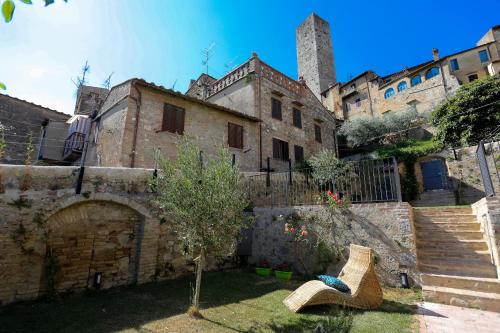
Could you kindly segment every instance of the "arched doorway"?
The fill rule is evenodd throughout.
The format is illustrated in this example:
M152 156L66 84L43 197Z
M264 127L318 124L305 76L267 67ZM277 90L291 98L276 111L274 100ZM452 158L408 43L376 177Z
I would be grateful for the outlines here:
M41 290L53 289L58 292L76 291L95 287L95 277L100 274L100 287L105 288L133 283L137 281L139 261L139 253L144 217L135 210L127 206L110 201L94 200L89 200L76 203L62 209L50 217L47 222L47 244L45 272L42 278Z

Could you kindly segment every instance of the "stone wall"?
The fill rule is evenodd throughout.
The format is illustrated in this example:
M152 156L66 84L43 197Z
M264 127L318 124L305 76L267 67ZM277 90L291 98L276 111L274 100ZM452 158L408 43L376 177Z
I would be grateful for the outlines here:
M498 196L492 197L485 197L472 205L473 212L477 215L478 220L481 224L481 228L484 234L485 239L488 245L492 260L497 269L497 276L500 276L500 200Z
M192 260L182 255L179 241L167 222L160 221L149 204L150 195L146 181L153 171L148 169L108 168L87 167L83 179L82 194L76 196L75 191L79 167L45 167L0 165L0 289L0 305L22 300L33 299L51 293L60 293L94 288L95 273L102 273L102 288L177 277L193 270ZM217 262L211 257L209 269L216 267Z
M399 272L408 272L414 283L418 283L415 266L416 262L415 247L413 233L413 211L408 203L378 203L376 204L359 204L353 205L345 221L348 230L345 234L344 239L345 246L351 243L371 247L375 253L376 271L382 283L391 286L399 286ZM274 265L284 261L292 263L295 270L301 270L302 265L298 261L294 249L294 243L290 237L284 234L284 226L286 218L293 214L297 214L305 221L313 215L319 218L328 218L324 206L296 206L294 207L272 208L254 208L255 220L253 234L251 263L257 263L261 260L265 259ZM328 266L327 273L334 275L338 274L345 261L341 261L337 263L332 263ZM310 254L311 261L316 260L316 255Z

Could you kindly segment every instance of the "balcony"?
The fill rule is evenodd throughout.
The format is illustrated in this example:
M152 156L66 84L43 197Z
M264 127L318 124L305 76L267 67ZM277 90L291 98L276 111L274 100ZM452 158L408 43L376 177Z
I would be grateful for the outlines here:
M63 160L68 161L73 161L77 159L81 156L84 147L85 139L85 133L77 132L73 132L65 141L64 145L63 156Z

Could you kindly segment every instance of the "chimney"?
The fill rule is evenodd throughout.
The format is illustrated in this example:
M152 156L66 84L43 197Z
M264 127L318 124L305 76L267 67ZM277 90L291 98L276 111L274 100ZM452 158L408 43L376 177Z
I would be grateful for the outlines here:
M437 48L433 48L432 50L433 56L434 61L438 61L439 59L439 52Z

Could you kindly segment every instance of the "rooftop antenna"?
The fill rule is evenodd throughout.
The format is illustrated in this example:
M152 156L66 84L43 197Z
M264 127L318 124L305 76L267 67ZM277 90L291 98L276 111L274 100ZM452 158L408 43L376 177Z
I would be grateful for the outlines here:
M102 86L102 87L108 89L109 91L111 84L111 79L114 73L113 71L106 79L103 83Z
M175 86L178 80L179 79L175 79L174 84L173 82L171 90L175 90Z
M90 65L88 64L88 60L86 60L84 65L81 70L81 75L77 76L76 80L72 80L72 81L77 88L77 90L81 88L81 86L85 85L87 82L87 81L86 77L89 72L90 74Z
M230 60L226 63L224 65L227 70L226 74L227 73L231 71L237 67L237 65L235 65L235 61L237 60L238 56L236 56Z
M213 55L214 47L215 49L216 44L215 42L211 42L211 44L201 52L203 59L202 63L205 67L205 71L206 77L202 80L203 90L203 100L206 100L208 97L209 84L208 81L209 65L209 61Z

